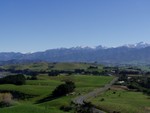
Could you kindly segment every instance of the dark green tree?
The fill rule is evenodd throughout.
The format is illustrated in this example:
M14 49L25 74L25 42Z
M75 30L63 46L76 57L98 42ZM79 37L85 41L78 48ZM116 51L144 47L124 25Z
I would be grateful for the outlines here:
M0 84L10 84L21 85L25 84L26 79L24 75L20 74L16 74L18 75L10 75L0 79Z
M74 82L70 81L66 81L65 84L62 84L57 87L56 88L52 93L53 98L54 97L58 97L63 96L70 93L74 91L75 87L75 86Z

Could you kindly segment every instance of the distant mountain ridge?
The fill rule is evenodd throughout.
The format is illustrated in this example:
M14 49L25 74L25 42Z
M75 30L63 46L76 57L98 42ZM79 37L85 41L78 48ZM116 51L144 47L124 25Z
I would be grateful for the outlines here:
M30 53L26 54L21 53L9 52L4 52L0 53L0 64L10 62L10 61L14 63L21 62L33 62L38 61L57 62L90 62L109 63L131 63L137 63L150 64L150 44L144 43L145 42L141 42L136 44L131 44L125 45L118 47L113 47L109 48L101 46L98 46L94 48L88 47L78 47L66 48L52 49L41 52Z
M132 44L128 44L124 45L124 47L133 48L142 48L149 47L150 45L150 44L143 42L138 42L140 43Z

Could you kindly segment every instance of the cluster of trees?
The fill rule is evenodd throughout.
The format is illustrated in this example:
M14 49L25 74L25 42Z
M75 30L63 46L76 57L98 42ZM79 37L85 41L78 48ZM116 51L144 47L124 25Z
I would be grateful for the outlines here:
M135 89L135 90L143 92L149 95L150 95L150 88L149 90L150 86L150 77L146 76L129 76L126 74L122 74L121 76L120 74L119 81L124 81L124 85L125 85L130 89Z
M150 77L144 77L140 80L142 81L139 81L139 83L141 86L149 89L150 87Z
M0 71L8 72L16 74L19 74L30 75L35 78L32 78L28 77L28 79L36 79L36 78L35 76L39 74L48 74L50 76L56 76L61 74L65 74L69 75L74 74L81 74L96 75L109 75L110 71L114 68L110 67L112 68L108 67L104 68L103 71L99 71L99 69L97 65L89 65L91 66L87 67L87 69L82 69L78 68L80 69L68 70L53 70L49 71L45 70L36 70L38 71L27 69L21 70L14 68L16 67L11 67L7 69L1 68L0 67ZM49 66L49 68L53 67L54 66Z
M149 89L150 87L150 77L144 76L139 77L141 76L135 77L137 76L133 77L129 78L131 79L127 79L127 83L130 84L136 84L140 86L141 87Z
M136 89L136 90L144 93L148 95L150 95L150 89L148 88L143 87L139 84L136 82L130 82L129 84L128 82L128 86L127 84L128 88L132 89Z
M16 74L18 75L10 75L3 78L0 78L0 84L10 84L21 85L25 84L26 79L24 75L20 74Z
M98 69L98 67L96 66L92 66L92 65L87 68L89 69Z
M79 106L76 106L76 112L79 113L92 113L93 111L92 107L93 109L93 104L92 106L91 102L84 102L84 104Z
M82 74L95 75L108 75L108 72L104 71L100 72L98 70L96 71L97 70L92 71L81 69L76 69L73 71L67 71L63 70L65 71L61 70L62 71L58 70L53 70L49 72L48 73L49 76L56 76L62 74L69 74L67 75L76 74Z
M48 72L48 75L51 76L56 76L62 74L69 74L69 75L73 74L73 71L60 70L51 70L52 71Z
M74 91L75 87L75 83L71 81L66 81L65 83L60 85L57 87L56 88L52 93L52 97L58 97L63 96L70 93Z
M136 75L140 74L140 71L132 70L122 70L124 71L120 71L119 74L125 74Z
M21 70L17 70L13 68L5 69L0 68L0 72L8 72L16 74L16 73L19 74L30 75L34 75L32 76L39 74L40 73L44 73L42 74L48 73L46 71L42 71L38 70L40 71L35 71L27 69Z

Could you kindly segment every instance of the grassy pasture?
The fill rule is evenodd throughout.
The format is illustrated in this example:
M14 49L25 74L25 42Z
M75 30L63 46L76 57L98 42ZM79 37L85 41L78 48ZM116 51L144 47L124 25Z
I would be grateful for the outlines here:
M52 63L40 62L38 63L32 63L19 65L19 64L10 65L0 66L0 68L5 69L9 69L22 70L29 69L27 70L38 71L36 72L40 71L44 71L57 70L67 70L71 71L69 70L80 69L86 69L91 65L93 64L83 63ZM99 68L102 68L102 65L100 65Z
M112 113L113 111L117 111L121 113L149 113L150 107L150 97L149 97L145 95L140 92L135 92L123 90L110 90L108 91L96 98L92 100L92 103L99 108L102 109L107 112Z
M0 107L0 112L3 113L63 113L65 112L58 110L60 109L52 108L53 107L49 108L43 107L31 104L21 104L19 105L14 106L7 108L3 108L1 109Z
M56 63L58 64L54 64L54 66L53 70L68 70L81 69L87 69L90 65L91 64L81 63Z
M33 95L37 95L36 97L25 100L20 100L16 102L18 103L13 106L6 108L0 108L0 113L63 113L63 111L60 111L59 108L63 105L70 105L70 103L72 99L80 94L80 95L88 92L95 89L95 88L102 87L113 79L113 77L103 76L96 76L82 75L62 76L64 75L54 77L50 77L47 75L39 75L38 78L38 80L27 80L26 84L24 85L19 86L7 84L3 85L0 85L0 90L12 90L21 92L26 94ZM75 94L73 95L66 96L42 103L38 104L35 104L36 101L45 97L46 97L51 94L54 89L65 80L68 80L66 79L70 79L74 81L76 85Z

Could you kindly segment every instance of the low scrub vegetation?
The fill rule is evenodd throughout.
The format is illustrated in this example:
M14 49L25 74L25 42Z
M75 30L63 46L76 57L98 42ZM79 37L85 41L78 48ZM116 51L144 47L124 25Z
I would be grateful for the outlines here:
M7 107L11 105L12 101L12 95L9 93L0 93L0 107Z

